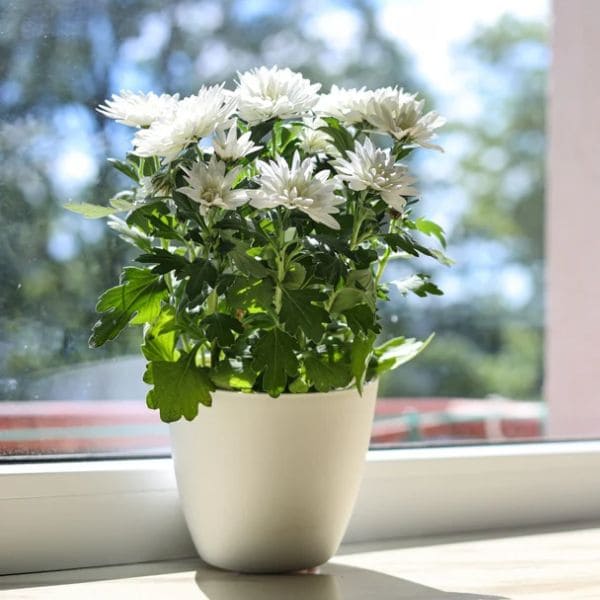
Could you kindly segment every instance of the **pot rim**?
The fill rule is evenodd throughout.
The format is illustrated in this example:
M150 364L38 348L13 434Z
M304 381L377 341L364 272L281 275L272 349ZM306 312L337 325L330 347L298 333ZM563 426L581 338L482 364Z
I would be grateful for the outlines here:
M218 388L212 392L215 397L215 401L219 397L224 397L231 400L236 400L247 401L248 399L271 400L275 402L287 399L292 399L296 400L303 399L315 399L321 396L325 396L329 398L337 398L345 395L349 392L359 393L354 384L345 388L333 390L326 392L285 393L280 394L278 397L273 397L265 392L255 392L253 391L247 392L236 390L227 390ZM378 377L363 384L363 391L361 395L364 397L372 387L377 387L378 383Z

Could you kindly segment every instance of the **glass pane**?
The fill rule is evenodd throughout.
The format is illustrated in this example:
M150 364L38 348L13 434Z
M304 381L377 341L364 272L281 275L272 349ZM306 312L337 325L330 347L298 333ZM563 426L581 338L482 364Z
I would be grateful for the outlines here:
M134 254L102 221L88 221L61 208L69 200L105 203L125 182L105 162L105 156L122 157L129 147L131 131L100 116L93 108L121 89L193 94L201 84L235 79L235 73L261 64L287 66L316 81L349 87L398 85L423 93L429 106L450 119L440 140L447 153L424 153L410 165L417 173L423 197L420 211L442 224L449 234L448 253L457 263L450 269L421 265L445 291L445 297L404 297L390 285L393 301L383 312L383 338L398 335L422 338L436 330L436 339L419 358L382 379L373 438L375 447L407 442L530 439L543 435L545 413L541 395L543 351L543 215L545 82L549 59L548 38L549 9L547 0L497 2L420 0L288 2L258 1L61 0L6 0L0 4L0 246L2 251L0 301L0 454L13 455L106 452L167 452L168 430L144 404L143 360L138 357L139 331L129 331L100 350L89 350L87 343L98 293L116 283L122 267ZM390 281L409 274L400 263L389 270Z

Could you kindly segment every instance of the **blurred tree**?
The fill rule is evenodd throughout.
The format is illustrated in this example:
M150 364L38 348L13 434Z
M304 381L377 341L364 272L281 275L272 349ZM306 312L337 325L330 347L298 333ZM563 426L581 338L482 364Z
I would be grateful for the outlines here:
M432 329L438 333L430 348L415 361L392 373L382 386L386 395L438 395L480 397L496 394L523 399L540 398L543 373L543 326L545 93L548 58L548 29L545 23L521 21L506 15L492 26L479 30L461 52L474 74L472 91L482 100L479 113L464 123L451 124L445 137L460 157L455 172L455 185L465 192L466 207L450 235L449 254L458 259L451 276L464 288L453 296L455 300L441 304L437 299L412 303L398 315L388 314L386 328L391 334L395 330L420 336ZM487 277L482 277L477 265L487 256L492 266L486 265Z

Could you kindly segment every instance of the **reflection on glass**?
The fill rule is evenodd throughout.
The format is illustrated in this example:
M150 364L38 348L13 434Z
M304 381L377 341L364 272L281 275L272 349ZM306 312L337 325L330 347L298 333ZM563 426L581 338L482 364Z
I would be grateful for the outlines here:
M308 78L349 87L397 85L427 91L428 105L449 117L450 124L441 142L447 151L442 161L424 159L411 166L431 185L422 191L427 213L446 227L455 267L432 273L447 295L415 302L389 287L395 301L384 316L384 335L422 336L433 328L438 336L422 357L383 380L373 439L376 446L411 441L532 439L544 433L544 407L541 401L543 329L543 180L545 80L548 62L548 8L546 0L502 2L501 10L475 0L447 4L435 0L359 3L341 0L310 3L248 2L129 0L58 2L8 0L0 4L2 77L0 84L0 358L0 454L21 454L166 450L168 443L165 430L144 406L136 332L126 333L116 342L93 352L86 347L98 292L114 284L130 249L98 222L86 221L61 209L67 200L104 203L122 184L101 157L125 153L129 132L99 116L93 108L122 88L192 93L202 84L234 78L236 72L261 64L278 64L302 71ZM400 263L390 271L390 279L407 276ZM112 401L124 401L117 411Z

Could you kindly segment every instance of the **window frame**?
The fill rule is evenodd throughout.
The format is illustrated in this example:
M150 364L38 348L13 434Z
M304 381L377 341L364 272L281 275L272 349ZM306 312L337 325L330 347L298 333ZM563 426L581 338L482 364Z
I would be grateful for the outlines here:
M372 450L368 454L363 482L344 543L367 542L411 536L435 535L576 521L589 521L600 517L600 478L588 475L600 473L600 441L572 441ZM180 508L171 458L109 460L11 464L0 465L0 507L2 538L0 549L0 574L27 572L152 561L193 556L194 550Z
M600 440L370 450L363 483L345 542L356 542L415 535L426 535L600 519ZM17 464L0 464L0 574L176 558L194 553L180 510L171 460L147 458ZM550 72L552 94L549 113L547 224L548 295L546 395L550 406L575 415L579 406L592 410L594 427L600 420L600 403L590 409L589 398L596 398L593 357L599 355L596 341L600 336L600 319L594 320L581 299L598 297L592 277L578 277L578 294L572 293L573 271L564 268L568 264L579 274L595 272L595 252L583 252L570 241L581 234L582 240L600 219L600 209L592 203L599 181L595 161L582 161L581 155L597 156L600 125L587 118L594 107L585 105L600 92L600 72L580 57L600 55L600 5L593 0L553 0L553 61ZM562 192L572 187L574 171L577 176L577 194L569 194L579 217L564 228ZM565 366L565 358L578 376L573 394L573 375ZM592 250L600 248L600 241L596 234L591 238ZM550 433L560 433L551 416ZM577 152L570 151L576 138Z

